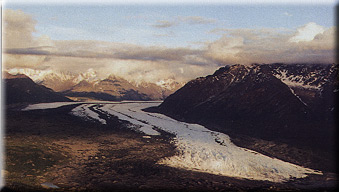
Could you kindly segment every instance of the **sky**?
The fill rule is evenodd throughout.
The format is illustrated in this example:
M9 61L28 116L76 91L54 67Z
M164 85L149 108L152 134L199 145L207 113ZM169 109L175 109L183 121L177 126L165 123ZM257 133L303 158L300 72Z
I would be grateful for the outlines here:
M242 1L238 4L226 2L214 3L158 3L99 3L80 3L76 1L43 4L34 2L26 3L14 1L5 2L3 9L3 69L7 70L13 68L27 68L41 70L70 71L76 73L81 73L94 69L102 77L113 74L131 79L150 81L158 81L162 78L175 78L179 81L185 81L201 76L210 74L219 67L231 64L272 63L276 62L293 63L334 63L335 4L331 0L324 3L311 3L304 1L297 3L248 3Z

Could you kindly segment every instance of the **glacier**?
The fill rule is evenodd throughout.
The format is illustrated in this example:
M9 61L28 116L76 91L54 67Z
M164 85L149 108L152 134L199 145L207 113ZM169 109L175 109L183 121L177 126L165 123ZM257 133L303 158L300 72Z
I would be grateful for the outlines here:
M261 154L249 149L239 147L232 143L229 136L223 133L212 131L200 125L182 122L176 120L162 114L145 112L142 109L159 105L160 102L116 102L112 103L101 103L103 104L84 103L74 108L71 113L74 115L92 119L103 124L107 122L100 117L98 113L117 116L119 119L127 121L139 127L139 131L147 135L159 135L160 133L153 128L156 128L175 135L173 142L177 149L177 154L160 160L156 163L173 167L231 177L255 180L262 180L274 182L285 182L293 178L303 178L308 176L308 174L322 174L322 172L300 166Z

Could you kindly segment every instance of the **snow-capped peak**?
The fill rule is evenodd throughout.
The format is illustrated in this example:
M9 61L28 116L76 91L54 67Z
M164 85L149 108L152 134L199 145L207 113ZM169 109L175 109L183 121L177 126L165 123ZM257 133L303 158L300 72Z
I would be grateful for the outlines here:
M181 82L181 83L174 80L175 79L170 78L168 79L164 79L157 82L155 84L163 88L170 90L175 90L183 86L186 83Z
M80 73L76 78L75 77L73 81L76 83L78 83L84 80L88 82L95 82L100 80L100 78L98 76L96 71L95 71L91 68L89 69L84 73Z
M52 73L52 70L37 70L26 68L13 68L7 71L10 74L15 75L19 74L23 74L31 78L34 82L38 82L42 80L45 76Z

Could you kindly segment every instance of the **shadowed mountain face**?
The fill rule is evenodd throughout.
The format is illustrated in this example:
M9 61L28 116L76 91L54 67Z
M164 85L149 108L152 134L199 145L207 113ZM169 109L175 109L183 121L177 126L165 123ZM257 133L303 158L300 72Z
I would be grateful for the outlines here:
M6 104L21 103L39 103L44 102L73 101L63 96L59 93L57 93L50 89L44 86L35 83L28 77L24 75L11 75L5 72L3 79L5 95L5 100Z
M335 89L336 70L334 66L328 65L321 65L293 64L289 65L281 64L272 64L268 65L254 65L250 66L238 65L227 66L219 69L212 75L205 77L198 78L189 82L182 88L170 96L159 106L157 110L165 114L181 120L203 124L213 129L227 133L233 132L270 140L276 140L291 143L295 145L319 145L316 147L327 147L332 144L331 136L334 131L334 120L333 115L336 110L334 103L334 98L337 93Z

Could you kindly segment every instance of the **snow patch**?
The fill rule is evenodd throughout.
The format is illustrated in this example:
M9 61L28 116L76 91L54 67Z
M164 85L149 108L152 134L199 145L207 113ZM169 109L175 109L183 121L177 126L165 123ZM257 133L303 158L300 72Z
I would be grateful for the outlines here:
M170 90L175 90L183 86L184 86L185 83L183 82L178 82L173 79L162 79L164 80L160 80L154 84L156 84L156 85L162 88Z
M310 82L307 84L304 83L303 78L305 78L301 75L287 75L287 70L282 70L277 72L281 73L279 74L274 74L275 77L279 79L285 84L290 87L302 87L306 89L314 89L320 91L321 89L321 84L317 85L319 86L311 85L312 82ZM316 74L310 74L310 76L314 76Z
M291 87L290 89L291 93L296 97L298 98L300 102L304 104L306 106L308 106L297 94L296 95L294 91Z

